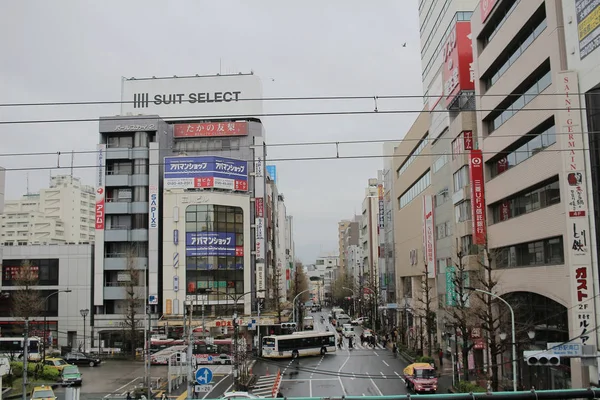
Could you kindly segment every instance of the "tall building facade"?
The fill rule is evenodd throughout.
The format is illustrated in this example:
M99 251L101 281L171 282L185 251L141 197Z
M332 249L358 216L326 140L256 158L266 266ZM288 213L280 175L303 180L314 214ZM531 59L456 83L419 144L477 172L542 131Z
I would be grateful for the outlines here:
M528 325L535 342L524 344L523 349L545 349L548 343L573 340L596 347L596 334L588 334L587 326L595 326L595 315L591 301L598 272L591 269L590 209L588 203L583 128L578 93L577 72L567 70L567 53L574 52L578 46L565 47L565 23L563 17L563 2L556 0L504 0L484 9L479 6L472 17L475 81L479 111L477 116L479 146L482 151L477 162L483 161L485 177L485 206L487 210L487 232L480 232L479 242L486 240L491 253L495 255L495 271L501 283L495 291L517 309L516 323ZM571 377L565 372L565 368L528 368L520 358L520 383L526 386L534 379L537 383L536 388L555 388L557 381L570 379L573 387L588 386L588 368L581 369L579 359L571 359ZM570 19L567 25L574 24L577 19ZM571 16L575 18L575 10L571 9ZM475 169L483 170L478 163Z
M343 220L338 222L338 249L340 257L340 268L345 271L346 265L346 257L345 250L344 235L349 225L353 222L349 220Z
M5 246L18 245L53 243L87 243L94 242L95 235L94 208L95 192L93 187L82 183L80 178L67 175L59 175L50 177L50 185L36 193L28 193L18 200L5 201L2 215L0 229L1 241Z
M286 215L285 228L285 263L286 273L285 271L286 279L286 294L291 288L292 277L294 276L295 264L295 254L294 231L294 220L292 215Z
M378 291L380 290L379 281L379 271L378 267L379 255L379 244L378 221L379 203L378 188L379 182L377 178L372 178L368 180L368 185L365 189L365 195L362 204L359 238L359 244L362 250L363 257L360 274L360 283L362 288L367 287L379 295Z

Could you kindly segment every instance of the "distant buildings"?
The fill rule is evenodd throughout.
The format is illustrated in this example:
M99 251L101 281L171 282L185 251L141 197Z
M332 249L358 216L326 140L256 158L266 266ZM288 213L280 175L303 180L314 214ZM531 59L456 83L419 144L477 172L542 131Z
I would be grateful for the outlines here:
M65 175L51 176L49 188L44 188L36 193L30 193L23 195L21 199L4 201L4 190L0 191L0 207L4 202L4 210L1 216L0 231L0 242L7 246L34 244L42 244L89 243L94 242L95 236L94 209L94 187L82 184L80 178ZM4 170L0 176L0 187L4 189Z

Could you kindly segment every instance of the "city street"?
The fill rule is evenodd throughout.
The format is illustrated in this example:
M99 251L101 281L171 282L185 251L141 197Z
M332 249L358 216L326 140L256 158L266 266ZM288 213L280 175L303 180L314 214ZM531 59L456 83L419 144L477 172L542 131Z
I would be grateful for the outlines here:
M293 397L309 396L320 397L339 396L343 395L352 396L373 396L407 394L406 389L401 373L407 364L401 358L394 358L392 352L377 345L375 349L363 347L360 343L354 343L354 349L348 349L348 343L345 338L343 349L324 356L301 358L299 366L293 365L291 360L259 360L254 367L254 373L260 376L259 381L268 382L267 373L270 377L274 377L280 368L283 376L280 390L284 396ZM335 331L334 327L328 323L326 312L310 314L315 317L315 330L325 331L328 324L330 331ZM355 327L356 339L360 342L361 327ZM262 395L266 392L266 388L252 391L256 394ZM319 322L322 314L325 318L325 323Z

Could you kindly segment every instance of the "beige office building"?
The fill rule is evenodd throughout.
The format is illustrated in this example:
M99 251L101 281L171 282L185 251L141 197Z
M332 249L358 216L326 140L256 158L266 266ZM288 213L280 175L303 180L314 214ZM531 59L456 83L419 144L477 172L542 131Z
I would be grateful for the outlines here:
M471 20L474 57L474 67L479 143L485 167L485 195L488 245L496 260L496 276L499 282L494 291L514 307L516 315L520 386L546 389L587 385L587 376L582 380L578 361L571 359L571 376L561 367L528 367L523 360L523 350L545 350L549 343L567 341L571 338L595 345L596 336L586 331L585 325L596 326L589 299L593 297L589 228L585 181L580 173L584 169L581 145L570 146L581 141L581 122L577 115L576 95L571 99L568 92L577 92L575 84L576 74L563 72L567 69L561 0L498 0L485 3L493 7L487 10L476 9ZM512 375L510 364L501 367L505 377ZM575 274L586 281L576 283Z

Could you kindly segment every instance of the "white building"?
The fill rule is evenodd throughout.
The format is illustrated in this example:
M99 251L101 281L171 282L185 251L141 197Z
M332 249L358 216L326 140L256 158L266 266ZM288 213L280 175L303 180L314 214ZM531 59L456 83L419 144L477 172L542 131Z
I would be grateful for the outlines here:
M13 245L53 243L89 243L94 241L95 235L94 201L95 197L94 187L82 184L80 178L73 177L68 175L51 176L49 188L42 189L37 193L27 194L18 200L10 200L5 202L0 228L1 235L0 241L6 245ZM0 196L0 202L4 196L3 192Z
M286 224L285 228L286 234L285 240L286 262L285 261L286 269L286 291L289 291L291 287L291 278L293 277L295 257L294 230L294 223L293 216L289 215L286 218Z
M277 274L280 278L278 283L279 287L279 293L280 301L285 301L287 297L287 281L290 275L286 275L287 267L287 253L286 255L287 245L286 239L287 233L286 225L287 219L286 220L287 212L283 194L279 194L277 198L276 214L275 241L276 245L275 250L275 259L277 271Z
M3 246L3 257L1 291L9 294L17 288L12 285L12 278L25 261L29 261L31 265L38 268L39 284L35 289L39 290L43 299L49 296L45 302L46 325L43 314L30 320L30 334L48 338L56 346L69 346L78 347L83 344L84 332L84 321L80 310L88 310L85 326L86 349L90 348L94 334L90 327L93 322L90 286L92 281L92 271L94 248L93 244L62 244L32 245L19 246ZM15 319L12 315L11 296L0 298L0 325L3 337L22 334L23 322Z
M349 275L353 277L355 287L359 287L360 281L361 272L361 268L363 260L363 255L361 246L356 245L351 245L346 248L346 270L348 271Z
M368 186L365 190L365 196L362 203L362 215L360 223L359 244L362 250L362 262L360 274L363 284L370 286L378 283L379 270L378 269L378 248L379 244L378 227L378 214L379 210L378 193L378 179L372 178L368 181Z

